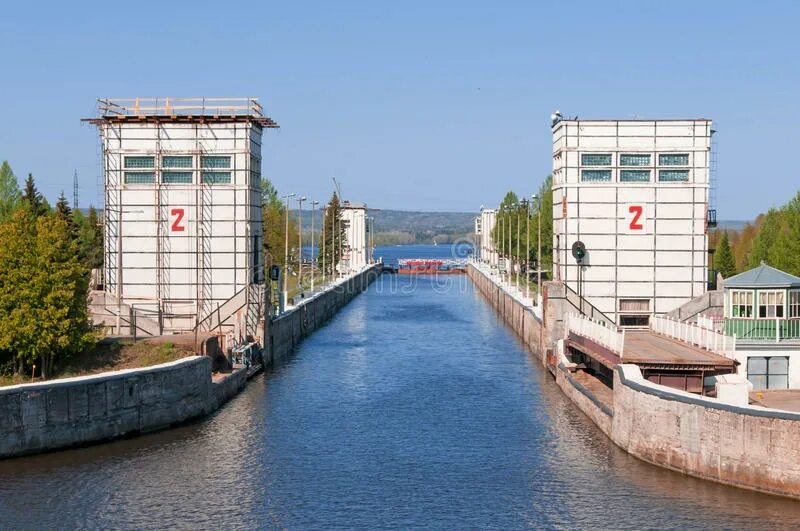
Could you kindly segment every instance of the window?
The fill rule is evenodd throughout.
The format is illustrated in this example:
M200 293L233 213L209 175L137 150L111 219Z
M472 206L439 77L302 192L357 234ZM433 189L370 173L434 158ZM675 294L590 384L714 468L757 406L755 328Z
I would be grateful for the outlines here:
M619 165L622 166L649 166L651 163L651 154L620 154Z
M581 154L581 164L584 166L611 166L611 154Z
M231 156L201 156L201 168L231 168Z
M162 167L167 168L192 168L193 162L191 156L164 156L162 159Z
M223 172L207 171L203 171L201 177L202 183L209 184L222 184L231 183L231 172Z
M154 157L150 156L124 156L124 168L154 168Z
M688 166L689 162L689 154L659 154L659 165L666 166Z
M731 303L731 317L736 318L753 318L753 291L735 290L730 291Z
M191 184L193 181L193 173L190 171L181 172L183 171L166 171L162 173L162 182L168 184Z
M611 170L582 170L581 175L581 180L586 182L597 181L611 181Z
M749 357L747 361L747 374L748 380L752 383L755 390L770 389L788 389L788 372L789 360L788 356L772 356L770 357Z
M620 170L620 182L650 182L650 170Z
M155 176L154 172L125 172L124 176L124 180L125 184L151 184L155 182Z
M780 318L784 317L784 291L759 291L758 296L759 318Z
M800 291L795 290L789 292L789 317L793 318L800 317Z
M689 181L689 170L660 170L658 173L660 182L674 182Z
M650 301L649 299L619 299L619 310L622 312L644 312L649 313Z

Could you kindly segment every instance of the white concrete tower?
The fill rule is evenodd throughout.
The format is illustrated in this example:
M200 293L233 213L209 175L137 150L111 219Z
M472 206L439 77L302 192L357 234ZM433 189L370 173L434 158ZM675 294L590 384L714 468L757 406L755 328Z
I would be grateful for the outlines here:
M621 326L646 326L649 314L663 314L706 291L708 258L707 220L716 218L708 213L709 177L712 123L707 119L663 120L591 120L561 119L560 115L553 115L553 181L554 275ZM580 270L570 248L577 241L584 242L587 252Z
M255 335L263 314L263 263L261 213L261 149L263 129L278 127L274 121L264 115L257 99L140 99L130 100L99 100L99 117L85 120L97 125L101 138L105 189L105 222L104 307L120 333L155 334L197 330L218 332L238 340Z
M343 253L341 269L345 273L359 270L364 268L370 261L370 255L367 218L367 205L352 205L348 201L344 201L341 206L342 218L346 225L345 234L347 247Z
M482 261L496 267L498 263L498 256L492 236L496 221L496 209L482 208L480 212L481 228L480 243L480 257Z

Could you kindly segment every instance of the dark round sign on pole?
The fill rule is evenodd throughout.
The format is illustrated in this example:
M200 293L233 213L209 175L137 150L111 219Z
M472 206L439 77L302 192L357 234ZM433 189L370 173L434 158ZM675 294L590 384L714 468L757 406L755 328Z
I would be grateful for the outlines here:
M572 255L578 262L582 261L586 254L586 248L584 243L577 239L572 245L571 251Z

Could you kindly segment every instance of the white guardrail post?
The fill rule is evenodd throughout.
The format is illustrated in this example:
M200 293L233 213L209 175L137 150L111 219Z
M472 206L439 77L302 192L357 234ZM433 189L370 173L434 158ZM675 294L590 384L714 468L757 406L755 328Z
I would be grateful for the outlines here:
M622 358L624 346L624 331L618 331L617 329L606 326L600 322L587 317L578 315L570 312L565 315L564 324L565 339L569 336L570 332L590 339L616 353Z

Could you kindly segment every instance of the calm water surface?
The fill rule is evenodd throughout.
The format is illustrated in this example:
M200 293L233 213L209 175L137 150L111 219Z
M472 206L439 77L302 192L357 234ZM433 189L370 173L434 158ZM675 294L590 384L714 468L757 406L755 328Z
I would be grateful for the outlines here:
M246 390L210 419L165 432L104 445L0 462L0 528L386 528L432 527L437 528L789 528L800 524L800 503L695 480L639 462L618 449L564 397L554 383L462 276L449 286L432 284L429 280L387 275L350 303L336 318L306 341L288 362L253 380Z

